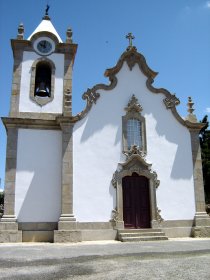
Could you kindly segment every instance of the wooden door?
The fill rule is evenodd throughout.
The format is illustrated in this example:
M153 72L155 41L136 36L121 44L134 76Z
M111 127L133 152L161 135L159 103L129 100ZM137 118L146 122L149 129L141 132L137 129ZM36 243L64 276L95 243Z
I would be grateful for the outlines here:
M149 186L148 179L143 176L138 176L135 172L132 176L128 176L124 177L122 181L123 193L123 213L124 223L125 227L130 228L150 228L150 209L149 190Z

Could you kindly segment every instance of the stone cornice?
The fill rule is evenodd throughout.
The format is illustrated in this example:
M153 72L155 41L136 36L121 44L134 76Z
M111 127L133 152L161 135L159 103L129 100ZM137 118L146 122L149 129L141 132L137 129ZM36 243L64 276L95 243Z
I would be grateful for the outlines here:
M46 129L59 130L60 128L59 124L55 121L57 120L44 119L40 119L24 118L14 118L4 117L3 116L2 121L6 129L11 128L27 128Z
M29 40L23 40L15 39L11 39L11 44L14 56L17 52L29 51L34 52L33 43L33 41ZM73 62L77 51L78 44L68 43L58 43L57 40L58 39L54 40L56 43L56 48L54 52L55 53L68 54L73 58ZM50 32L49 34L52 39L54 38ZM35 38L37 37L32 37Z

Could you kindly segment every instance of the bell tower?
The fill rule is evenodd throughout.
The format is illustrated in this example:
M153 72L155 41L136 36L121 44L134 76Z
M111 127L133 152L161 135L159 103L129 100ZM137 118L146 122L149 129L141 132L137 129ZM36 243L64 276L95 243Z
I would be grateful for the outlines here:
M50 114L62 114L66 110L71 114L71 102L66 103L64 99L66 93L71 95L72 89L72 69L77 48L77 45L72 43L72 33L71 28L67 30L66 42L64 44L51 22L50 17L46 14L39 25L26 41L24 38L24 29L23 24L19 25L17 38L11 40L14 59L14 66L12 92L10 113L10 117L21 116L26 113L29 114L45 113Z
M70 221L74 228L76 220L73 215L72 180L72 136L73 126L71 122L72 110L72 72L77 46L72 40L72 30L68 29L66 33L66 39L64 43L53 25L48 14L48 7L44 16L32 34L25 40L24 35L24 25L19 24L17 38L11 40L14 60L11 100L9 117L1 118L7 131L7 145L6 162L4 214L0 222L0 242L41 241L53 241L54 230L58 229L58 223L62 225Z

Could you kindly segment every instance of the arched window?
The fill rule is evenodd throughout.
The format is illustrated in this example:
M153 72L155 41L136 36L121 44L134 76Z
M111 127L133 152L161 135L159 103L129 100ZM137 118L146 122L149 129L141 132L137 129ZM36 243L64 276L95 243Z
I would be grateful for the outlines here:
M127 120L127 141L128 149L129 149L134 145L135 145L139 148L143 147L142 146L141 131L141 124L140 120L132 118Z
M51 69L50 65L46 62L39 62L36 67L35 82L35 87L34 96L45 97L50 97L51 95Z
M41 58L33 62L33 64L31 70L31 75L30 94L30 98L36 103L41 106L43 106L48 103L52 101L54 97L55 72L55 66L53 62L50 59L46 58Z
M143 110L141 106L138 102L137 98L133 95L125 109L126 111L126 115L122 117L122 128L123 148L123 152L126 153L131 150L134 145L139 151L143 152L143 154L146 154L146 133L145 118L141 115L141 111Z

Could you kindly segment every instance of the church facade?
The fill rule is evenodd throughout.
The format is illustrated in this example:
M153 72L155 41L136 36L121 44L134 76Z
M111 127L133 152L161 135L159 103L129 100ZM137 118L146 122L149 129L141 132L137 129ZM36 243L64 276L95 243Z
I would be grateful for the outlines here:
M10 114L2 119L7 131L7 142L5 200L4 214L0 222L0 242L42 241L69 242L88 240L119 239L128 242L130 233L140 234L151 235L155 233L159 238L192 236L199 237L210 236L210 219L205 210L205 202L203 186L202 169L199 141L199 132L204 124L198 122L193 112L192 101L189 97L188 114L185 120L178 114L176 107L180 100L165 89L156 89L152 84L157 73L150 69L144 57L132 44L132 35L128 33L129 45L113 68L106 70L105 75L110 81L108 85L98 84L84 93L82 97L87 102L84 110L76 115L72 115L72 71L77 49L77 45L72 42L72 30L67 30L65 43L60 38L47 13L37 28L28 39L24 39L24 27L19 25L17 39L11 40L14 58L14 64Z

